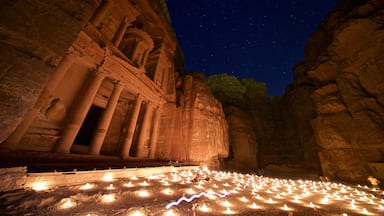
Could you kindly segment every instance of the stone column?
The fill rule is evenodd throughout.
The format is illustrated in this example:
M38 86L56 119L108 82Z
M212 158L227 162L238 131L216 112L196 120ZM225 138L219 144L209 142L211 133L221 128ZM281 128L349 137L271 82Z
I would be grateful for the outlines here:
M160 74L163 69L163 68L160 64L160 56L158 60L156 63L156 65L154 75L153 81L160 87L161 87L161 84L159 80L160 80L160 76L163 74Z
M142 44L141 46L142 41L139 39L138 39L134 49L132 53L132 54L131 58L132 62L136 63L135 62L138 64L138 61L137 61L139 50L142 49Z
M167 66L166 69L164 71L163 77L161 85L161 87L165 93L167 93L168 85L169 73L169 69Z
M145 51L145 52L142 59L141 63L141 67L144 68L146 64L147 59L150 52L150 50L149 50Z
M134 107L129 124L125 140L121 150L121 156L123 159L129 157L129 154L132 143L133 138L137 122L138 117L143 99L142 99L140 95L138 95L135 103Z
M146 108L143 119L141 130L139 136L137 147L137 155L135 155L139 158L143 158L148 157L148 152L146 151L145 144L146 139L150 136L149 135L150 129L149 131L150 126L150 122L153 111L153 107L151 103L149 102L148 101Z
M100 87L106 75L103 71L100 70L93 74L93 78L89 85L85 91L82 97L78 102L71 115L70 115L68 123L64 129L61 135L60 139L53 149L54 152L65 153L70 153L70 149L82 124L85 119L88 112L93 102L98 90Z
M104 0L100 5L96 11L93 15L91 21L94 25L95 26L97 27L101 22L107 14L112 5L111 0Z
M117 80L114 84L114 88L107 105L99 121L95 132L90 145L88 153L92 155L99 155L100 153L101 148L104 141L110 124L119 99L121 93L124 87L123 83Z
M2 148L10 150L16 150L19 143L38 114L47 104L49 101L50 96L51 98L52 93L62 80L69 69L78 57L76 53L70 52L62 59L57 68L50 78L46 86L40 95L39 98L31 111L27 113L24 119L18 126L15 131L11 134L1 147Z
M113 44L117 47L118 47L126 31L129 24L128 21L127 17L124 17L124 18L120 25L118 30L115 35L113 39Z
M161 111L160 107L157 107L154 111L153 126L153 130L151 135L150 148L150 152L149 154L150 158L154 159L155 157L157 145L157 141L159 125L160 121Z

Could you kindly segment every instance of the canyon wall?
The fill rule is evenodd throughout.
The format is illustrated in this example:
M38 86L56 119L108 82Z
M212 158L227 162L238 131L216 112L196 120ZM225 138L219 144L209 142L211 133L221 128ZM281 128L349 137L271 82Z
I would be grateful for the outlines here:
M177 80L177 94L178 96L177 107L169 105L167 107L166 115L162 120L164 126L170 130L163 130L165 133L160 135L159 146L159 158L164 159L170 159L179 161L202 162L208 166L217 168L220 167L220 161L228 156L229 145L228 140L228 126L220 102L211 94L210 90L204 81L204 75L198 72L182 74Z
M316 113L311 119L311 125L313 130L315 142L319 149L319 157L324 175L338 179L360 181L365 180L370 173L369 162L384 162L384 75L383 71L384 65L384 2L372 0L373 1L341 1L336 9L323 21L318 30L310 36L305 51L305 60L297 65L294 70L294 83L289 87L286 96L293 95L303 100L312 101ZM296 92L306 87L305 95Z
M226 89L212 92L222 101L230 129L229 134L231 152L228 164L236 168L242 165L241 159L251 156L253 161L246 166L250 169L263 168L271 164L297 166L311 170L331 178L356 181L365 181L369 175L377 174L373 165L384 161L384 48L384 2L376 0L369 1L340 1L336 9L328 15L317 30L309 37L305 52L305 61L296 64L293 70L294 82L287 87L284 96L269 98L262 96L247 97L247 93L239 91L243 87L232 80L225 88L236 89L228 93ZM216 89L218 84L210 84L211 88ZM252 137L252 142L246 141L246 137Z

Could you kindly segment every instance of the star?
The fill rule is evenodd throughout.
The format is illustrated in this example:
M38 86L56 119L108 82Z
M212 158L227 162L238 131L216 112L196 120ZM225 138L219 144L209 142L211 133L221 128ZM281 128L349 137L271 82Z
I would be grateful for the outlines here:
M323 19L336 5L338 1L330 0L315 1L299 0L286 1L276 0L209 0L195 0L191 1L167 0L171 18L180 46L184 52L186 71L195 71L204 70L206 76L228 72L241 78L251 77L260 82L265 82L271 86L268 90L268 95L278 95L283 93L286 87L292 80L292 69L295 64L303 59L304 47L309 35L316 30Z

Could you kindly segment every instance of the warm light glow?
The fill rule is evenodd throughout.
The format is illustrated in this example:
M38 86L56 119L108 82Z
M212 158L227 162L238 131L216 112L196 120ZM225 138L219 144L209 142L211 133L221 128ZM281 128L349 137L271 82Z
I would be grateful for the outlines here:
M228 207L224 213L227 214L235 214L235 212L233 211Z
M169 210L168 210L162 215L165 216L177 216L177 214L171 209Z
M150 184L148 182L144 181L143 182L139 184L142 186L149 186Z
M104 194L102 197L102 201L106 203L110 203L114 201L115 201L115 194Z
M162 193L166 195L172 195L173 194L173 190L169 188L165 188L167 189L162 190Z
M48 190L47 182L36 182L32 185L32 189L36 191L41 191Z
M127 215L130 216L143 216L147 215L143 212L138 210L136 210L132 213Z
M129 183L125 183L124 186L127 187L133 187L135 186L131 183L133 182L127 182Z
M150 195L150 193L146 190L139 190L141 191L137 191L137 195L140 197L149 197Z
M249 200L244 196L240 198L240 201L244 202L248 202Z
M80 187L80 190L88 190L93 188L95 186L93 184L87 183L83 185Z
M70 199L64 199L61 201L62 203L60 207L63 209L66 209L71 208L77 205L76 204L75 202L74 202Z
M258 209L261 207L257 205L255 205L257 204L253 202L249 207L253 209Z
M186 193L191 195L197 193L191 188L189 188L186 192Z
M210 210L206 204L204 203L203 205L199 207L199 210L203 212L209 212Z
M113 174L111 173L106 173L103 177L103 179L102 180L106 182L110 182L113 181Z
M310 201L309 207L314 208L316 208L316 206L311 202Z
M226 207L230 207L233 205L231 203L226 200L220 204L223 206Z
M293 210L286 205L285 203L281 209L285 211L291 211Z
M113 185L114 184L110 184L107 188L108 190L112 190L115 189Z
M319 215L341 215L346 216L354 214L369 215L381 215L384 210L384 199L381 199L379 191L372 193L370 188L342 185L344 184L309 180L302 180L282 179L231 172L210 171L201 169L188 169L178 172L173 171L168 173L128 177L124 179L117 179L118 175L113 176L110 170L104 175L103 180L111 183L104 183L99 186L96 182L70 187L75 190L86 190L97 187L101 192L94 189L86 192L82 191L76 192L69 198L62 199L54 205L57 210L77 207L86 208L89 202L86 197L98 197L98 203L109 203L119 200L119 206L127 199L131 200L126 204L131 208L129 210L123 209L118 210L124 215L136 216L147 215L188 215L186 209L196 210L201 214L206 213L214 215L227 214L240 214L240 208L247 215L259 214L263 215L262 211L277 210L287 215L304 215L303 209L310 208ZM48 190L47 182L38 182L33 185L33 190ZM153 201L165 206L154 205L147 209L148 203ZM151 196L155 199L144 199ZM120 185L126 187L121 189Z

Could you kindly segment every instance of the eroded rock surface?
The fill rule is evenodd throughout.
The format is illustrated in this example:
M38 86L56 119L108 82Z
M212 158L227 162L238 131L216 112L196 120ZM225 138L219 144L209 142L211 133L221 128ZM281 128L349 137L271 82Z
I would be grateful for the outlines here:
M228 140L228 126L220 103L211 93L209 88L204 82L204 77L202 73L193 73L181 76L178 80L179 83L178 98L179 107L167 106L167 117L162 120L167 122L167 126L171 129L160 135L160 158L168 158L181 161L207 162L210 167L219 167L219 160L228 156L229 145Z
M300 69L295 74L295 81L292 87L295 91L306 85L313 89L309 91L317 115L311 120L316 143L319 147L319 155L323 172L326 176L347 180L365 180L369 174L368 162L379 162L384 160L383 150L384 146L384 108L383 104L384 90L384 74L382 70L384 63L384 33L383 28L384 14L384 2L372 0L363 4L358 1L341 1L339 5L325 20L317 31L310 36L306 49L305 61L299 65Z

